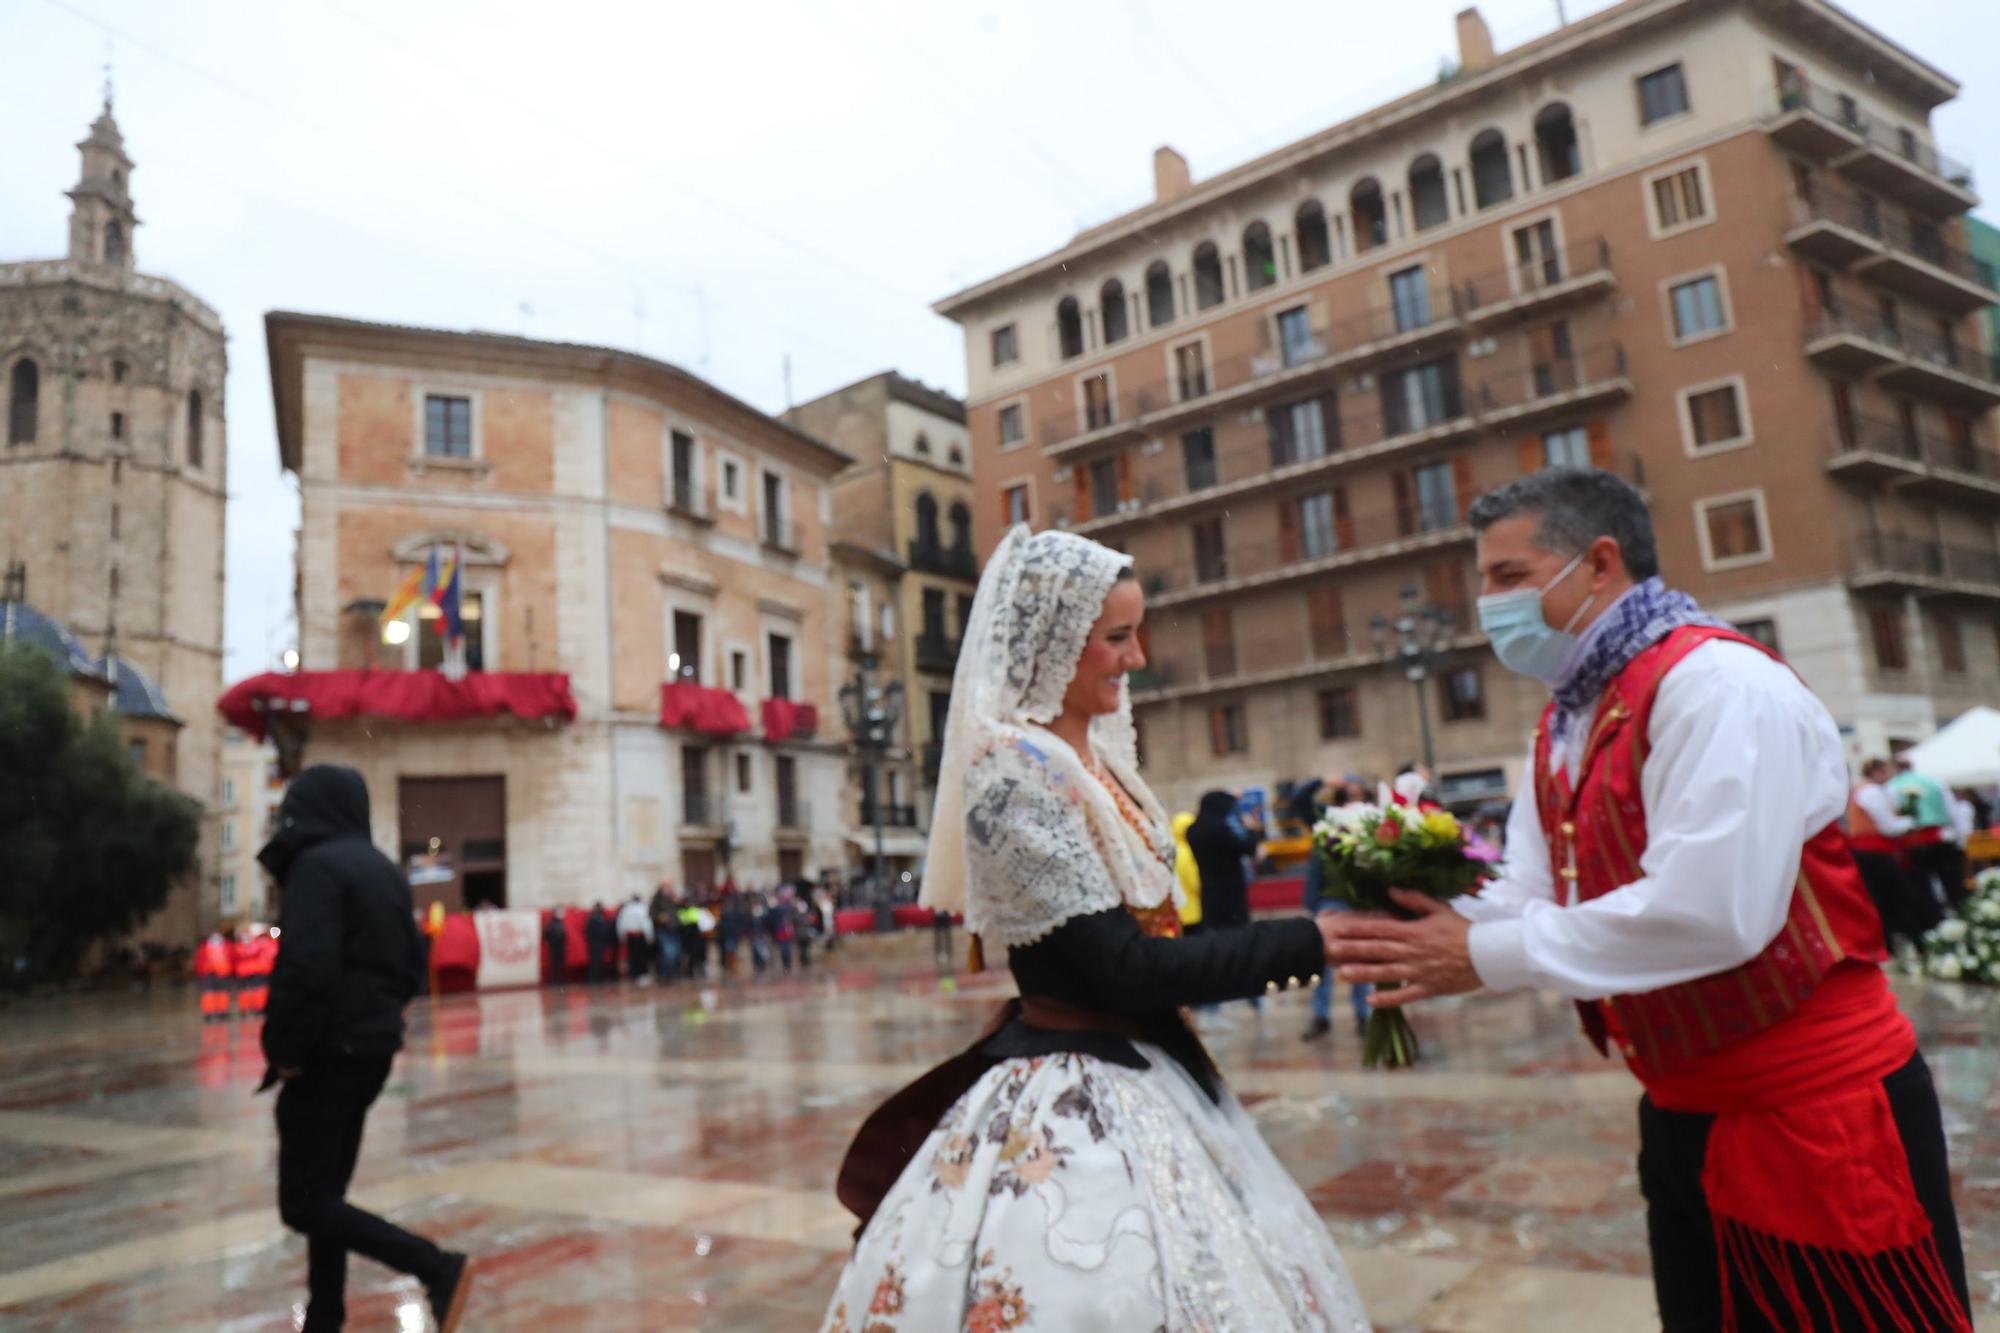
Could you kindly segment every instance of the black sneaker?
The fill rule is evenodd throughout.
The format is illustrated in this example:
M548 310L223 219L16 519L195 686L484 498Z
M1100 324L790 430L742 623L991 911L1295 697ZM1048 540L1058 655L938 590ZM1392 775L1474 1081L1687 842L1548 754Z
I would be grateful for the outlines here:
M1304 1032L1301 1039L1305 1041L1314 1041L1322 1038L1330 1034L1332 1026L1329 1019L1322 1017L1314 1017L1309 1026Z
M464 1313L473 1277L472 1261L467 1254L446 1251L441 1278L427 1289L429 1302L439 1333L454 1333Z

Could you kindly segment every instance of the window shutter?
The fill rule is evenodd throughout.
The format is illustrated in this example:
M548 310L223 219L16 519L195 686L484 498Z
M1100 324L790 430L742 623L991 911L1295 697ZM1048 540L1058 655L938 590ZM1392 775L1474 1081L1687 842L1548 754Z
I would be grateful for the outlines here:
M1475 496L1470 457L1462 452L1452 460L1453 477L1459 521L1463 522Z
M1601 469L1610 469L1612 465L1612 452L1608 422L1602 418L1594 418L1589 421L1587 429L1589 455L1592 466Z
M1337 549L1342 550L1352 549L1354 543L1354 530L1349 514L1347 493L1344 486L1336 485L1332 490L1332 505L1334 516Z
M1320 400L1323 435L1328 453L1338 451L1343 447L1342 428L1339 410L1339 399L1336 391L1328 391Z
M1078 522L1087 521L1093 517L1091 501L1091 490L1088 466L1076 464L1071 469L1076 492L1075 510Z
M1337 585L1322 585L1309 590L1307 600L1310 639L1315 656L1339 656L1346 651L1346 633L1341 591Z
M1518 444L1520 468L1521 474L1526 475L1541 470L1547 459L1542 438L1537 435L1529 435L1521 438Z
M1222 707L1211 707L1208 712L1209 734L1211 753L1218 756L1227 753L1224 714Z
M1412 495L1413 489L1411 478L1407 472L1399 471L1393 474L1394 498L1398 535L1409 536L1415 531L1417 517Z
M1299 560L1300 546L1297 501L1292 498L1278 502L1279 551L1281 561L1289 563Z
M1117 455L1117 479L1119 499L1126 502L1135 496L1130 451L1121 449Z

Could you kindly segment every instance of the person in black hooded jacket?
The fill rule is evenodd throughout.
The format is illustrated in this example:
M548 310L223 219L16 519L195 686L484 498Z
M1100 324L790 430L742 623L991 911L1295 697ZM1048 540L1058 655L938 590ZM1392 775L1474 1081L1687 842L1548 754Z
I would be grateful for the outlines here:
M1200 877L1204 929L1209 931L1247 926L1250 921L1243 858L1255 855L1260 842L1255 831L1241 831L1233 818L1238 798L1228 791L1212 790L1201 795L1195 820L1188 828L1186 838Z
M471 1274L469 1260L347 1203L344 1197L355 1168L367 1112L381 1091L404 1034L403 1010L423 982L422 950L410 890L403 874L371 841L366 781L353 769L314 765L293 778L280 807L277 831L258 858L282 887L278 958L272 974L262 1039L268 1069L261 1090L282 1082L275 1109L279 1148L279 1212L284 1224L309 1239L309 1295L305 1333L342 1328L347 1253L359 1253L423 1281L440 1330L449 1333L462 1315Z

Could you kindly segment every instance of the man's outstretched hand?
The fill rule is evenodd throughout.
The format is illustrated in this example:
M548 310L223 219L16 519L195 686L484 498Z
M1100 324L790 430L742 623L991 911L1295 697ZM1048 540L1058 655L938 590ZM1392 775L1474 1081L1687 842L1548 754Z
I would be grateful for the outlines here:
M1353 983L1369 983L1379 987L1371 1001L1378 1007L1398 1007L1415 1000L1474 991L1483 984L1471 962L1468 940L1471 925L1447 904L1420 893L1397 889L1390 892L1397 906L1417 918L1406 922L1376 913L1324 914L1318 918L1329 963L1338 967L1337 979Z

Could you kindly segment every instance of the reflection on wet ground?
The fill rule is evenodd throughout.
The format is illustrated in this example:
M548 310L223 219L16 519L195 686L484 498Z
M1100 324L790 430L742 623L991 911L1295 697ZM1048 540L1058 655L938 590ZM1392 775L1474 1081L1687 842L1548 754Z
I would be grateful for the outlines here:
M859 1118L891 1089L972 1038L1008 984L1005 973L939 978L925 938L854 942L808 975L663 990L627 986L455 997L413 1007L411 1042L371 1120L355 1193L361 1201L484 1262L467 1329L786 1330L816 1327L853 1227L831 1193L839 1158ZM1344 1247L1382 1328L1488 1332L1655 1328L1635 1174L1635 1085L1581 1042L1566 1004L1543 996L1483 997L1438 1010L1420 1020L1427 1063L1412 1072L1363 1073L1351 1032L1306 1046L1302 993L1257 1013L1239 1005L1209 1042L1237 1091ZM274 1145L253 1028L201 1026L191 991L17 1004L0 1013L0 1324L11 1330L220 1328L235 1333L293 1328L303 1291L304 1245L277 1225L272 1195ZM1994 1070L2000 998L1951 986L1899 983L1941 1086L1976 1299L2000 1327L2000 1141ZM349 1328L424 1328L415 1285L359 1259L350 1271Z

